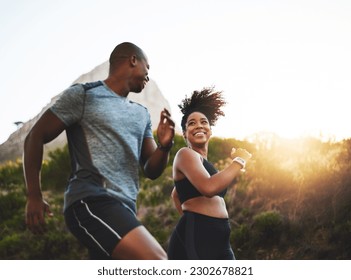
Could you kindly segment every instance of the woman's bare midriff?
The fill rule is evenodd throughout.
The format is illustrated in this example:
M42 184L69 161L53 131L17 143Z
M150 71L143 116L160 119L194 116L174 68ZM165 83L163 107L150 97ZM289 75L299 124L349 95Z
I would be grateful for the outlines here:
M222 197L218 196L211 197L211 198L203 196L199 196L201 197L196 197L188 200L183 203L181 207L183 211L189 211L209 216L219 218L228 218L228 214L225 203L224 199Z

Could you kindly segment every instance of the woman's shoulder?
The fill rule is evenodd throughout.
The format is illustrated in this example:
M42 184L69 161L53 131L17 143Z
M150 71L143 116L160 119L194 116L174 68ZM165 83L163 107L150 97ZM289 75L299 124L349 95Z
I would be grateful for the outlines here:
M184 161L191 161L200 159L202 162L202 158L198 153L191 149L187 147L182 147L184 148L179 149L177 153L176 154L176 158L179 162L179 160Z
M176 154L179 155L177 154L182 154L187 153L192 150L187 147L183 147L179 149Z
M187 147L184 147L180 148L176 154L176 156L184 157L185 155L185 157L192 156L196 155L197 153L191 149Z

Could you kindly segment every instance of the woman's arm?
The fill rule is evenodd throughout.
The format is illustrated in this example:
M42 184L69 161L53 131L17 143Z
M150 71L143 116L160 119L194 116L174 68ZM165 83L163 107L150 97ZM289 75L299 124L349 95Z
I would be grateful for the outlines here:
M201 159L199 156L199 154L192 150L187 148L182 148L177 154L174 160L174 163L176 172L179 172L191 182L198 190L202 194L207 197L212 197L220 192L226 188L232 183L236 176L240 175L242 167L244 166L237 161L234 161L227 167L223 170L211 176L204 167ZM252 155L243 149L239 149L235 152L231 154L233 158L239 157L247 161Z

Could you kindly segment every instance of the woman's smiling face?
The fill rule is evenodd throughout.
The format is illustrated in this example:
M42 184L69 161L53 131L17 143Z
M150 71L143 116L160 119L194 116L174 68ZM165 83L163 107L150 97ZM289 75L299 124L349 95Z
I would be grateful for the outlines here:
M204 143L208 142L208 141L212 134L211 127L207 118L203 113L197 112L192 112L188 117L186 124L186 129L184 133L184 136L190 145Z

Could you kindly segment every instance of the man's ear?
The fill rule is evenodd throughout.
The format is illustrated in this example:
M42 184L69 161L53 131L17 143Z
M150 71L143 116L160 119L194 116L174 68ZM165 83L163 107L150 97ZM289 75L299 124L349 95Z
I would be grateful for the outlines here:
M137 64L137 59L136 55L132 55L129 60L130 60L130 62L131 66L135 67Z

